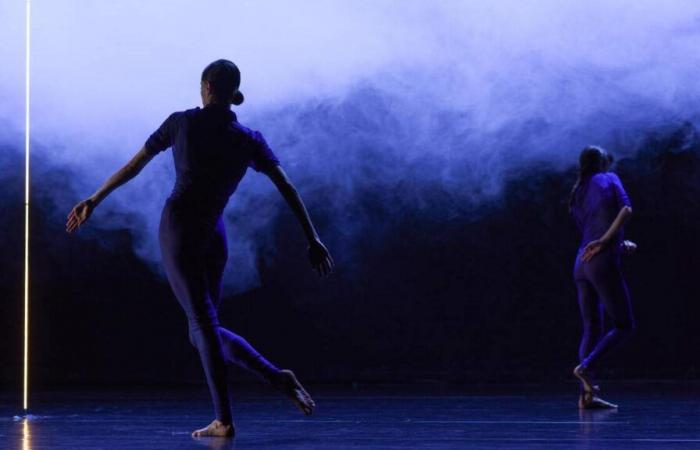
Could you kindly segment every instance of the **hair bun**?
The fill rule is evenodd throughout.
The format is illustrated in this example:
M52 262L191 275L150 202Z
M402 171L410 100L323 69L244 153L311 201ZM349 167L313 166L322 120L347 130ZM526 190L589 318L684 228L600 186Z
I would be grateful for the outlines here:
M233 95L232 98L231 103L235 105L239 105L243 103L244 101L244 95L238 90L236 90Z

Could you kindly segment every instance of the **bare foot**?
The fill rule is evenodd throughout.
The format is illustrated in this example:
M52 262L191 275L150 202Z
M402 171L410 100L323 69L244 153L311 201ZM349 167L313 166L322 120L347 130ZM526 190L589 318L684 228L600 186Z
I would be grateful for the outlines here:
M617 405L606 401L601 398L596 396L591 392L583 392L580 397L578 405L580 409L616 409L619 407Z
M306 415L311 415L315 407L315 403L308 392L304 388L291 370L281 370L278 376L279 376L278 380L274 385L279 389Z
M225 424L218 420L214 420L211 424L204 428L196 430L192 433L192 437L230 437L234 436L235 432L233 424Z

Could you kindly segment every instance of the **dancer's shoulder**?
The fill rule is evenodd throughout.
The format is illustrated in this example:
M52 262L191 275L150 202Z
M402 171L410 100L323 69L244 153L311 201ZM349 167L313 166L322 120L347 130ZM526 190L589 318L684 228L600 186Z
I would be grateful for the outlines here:
M196 110L197 109L189 109L191 110L175 111L168 115L164 122L164 124L171 124L176 123L181 120L185 116L190 114Z
M199 107L194 107L196 108L186 109L187 110L173 112L172 115L173 116L177 118L182 117L191 117L201 113L202 109Z
M257 145L266 146L268 145L263 135L260 131L247 127L243 125L239 122L235 122L234 127L238 132L252 143Z
M617 174L613 172L602 172L594 175L590 180L595 184L603 187L607 186L611 184L620 184L621 181Z
M620 183L621 181L618 175L614 172L607 172L607 174L611 180L615 182Z

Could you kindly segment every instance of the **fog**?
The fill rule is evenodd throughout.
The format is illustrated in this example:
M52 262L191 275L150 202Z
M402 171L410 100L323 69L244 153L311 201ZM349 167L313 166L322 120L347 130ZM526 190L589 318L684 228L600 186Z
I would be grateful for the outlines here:
M137 151L151 132L172 112L199 106L199 77L204 66L217 58L233 59L241 69L245 104L235 108L241 122L263 133L312 209L322 208L326 218L321 229L341 264L352 264L352 243L367 233L389 232L376 211L397 215L408 208L430 215L434 195L449 195L459 220L467 220L484 205L500 201L505 180L513 176L526 177L528 169L541 164L562 171L572 167L581 148L591 142L608 147L618 158L637 152L646 132L687 121L698 124L700 4L692 1L304 1L233 1L32 1L32 140L35 160L72 174L61 181L48 176L34 180L35 189L46 189L56 198L47 214L65 215L72 204L94 192L100 183ZM128 228L134 237L134 251L158 271L157 226L163 202L174 183L170 153L159 155L138 178L106 200L80 234L98 239L102 230ZM270 236L283 206L264 177L250 171L227 209L231 249L227 281L229 292L245 291L259 283L255 262L262 252L274 252ZM8 62L0 73L0 138L7 147L21 150L24 110L24 2L0 3L0 56ZM378 199L372 206L361 204L368 191Z

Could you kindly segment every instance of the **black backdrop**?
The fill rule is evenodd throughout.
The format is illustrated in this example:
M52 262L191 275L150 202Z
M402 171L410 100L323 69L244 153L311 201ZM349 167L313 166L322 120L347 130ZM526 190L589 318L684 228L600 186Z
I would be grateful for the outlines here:
M220 315L224 324L244 335L271 359L316 382L368 380L530 381L564 379L575 364L580 325L570 272L579 237L565 206L575 171L561 173L541 164L526 168L511 177L501 200L483 206L476 214L456 212L448 192L433 191L431 213L406 211L398 215L383 207L402 192L359 192L358 201L391 231L378 237L366 236L353 246L353 262L338 267L335 276L321 283L307 267L302 239L291 214L281 207L275 221L276 255L258 259L263 287L226 299ZM63 232L63 216L51 212L49 189L61 189L70 173L48 169L38 159L34 190L32 262L32 380L38 386L68 383L175 383L201 379L198 358L188 342L185 321L167 285L132 253L128 231L105 232L100 236L111 245L101 245L95 238L72 239ZM700 145L693 126L683 125L673 130L648 135L637 156L619 161L616 168L633 200L634 214L626 235L640 244L639 254L625 263L639 327L635 337L610 365L605 375L615 377L697 379L696 360L700 334L696 326L700 288L698 284ZM21 381L22 259L23 210L22 157L18 149L5 148L1 149L0 282L0 381L10 384ZM324 226L327 213L320 199L309 203L326 236L339 231Z

